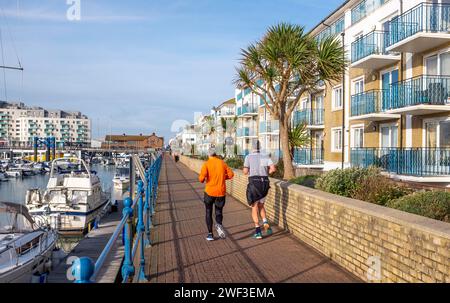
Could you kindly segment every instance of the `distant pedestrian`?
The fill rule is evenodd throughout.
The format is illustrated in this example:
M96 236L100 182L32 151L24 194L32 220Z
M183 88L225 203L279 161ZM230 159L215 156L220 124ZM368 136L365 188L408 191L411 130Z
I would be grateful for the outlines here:
M209 158L204 164L201 169L201 172L199 176L199 181L202 183L206 182L204 197L204 201L206 213L206 223L208 231L207 240L212 241L214 240L213 231L213 218L212 220L213 207L215 208L216 224L216 230L220 238L226 238L226 233L223 227L223 209L225 205L226 191L226 180L232 179L234 175L233 171L226 165L226 163L217 156L215 149L211 148L208 152Z
M252 208L252 217L255 228L255 233L252 238L258 239L262 239L262 234L259 219L259 215L263 222L263 227L267 235L272 234L272 230L267 219L264 205L266 197L270 188L270 183L268 175L275 172L276 168L271 158L266 155L260 153L260 146L259 141L255 141L253 148L252 153L246 156L244 163L244 174L249 176L247 190L247 197L248 203Z

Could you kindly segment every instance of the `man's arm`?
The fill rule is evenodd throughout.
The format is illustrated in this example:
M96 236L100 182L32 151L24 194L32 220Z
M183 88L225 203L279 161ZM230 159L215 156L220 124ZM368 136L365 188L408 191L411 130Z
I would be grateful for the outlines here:
M269 166L269 175L275 173L276 171L276 166L273 164Z
M244 166L243 171L244 175L248 175L249 173L249 161L248 156L246 156L244 162Z
M204 163L201 169L201 171L199 175L199 181L202 183L204 183L208 176L208 172L207 168L206 163Z
M226 180L229 180L233 178L234 177L234 173L233 170L228 167L229 166L225 164L226 176Z

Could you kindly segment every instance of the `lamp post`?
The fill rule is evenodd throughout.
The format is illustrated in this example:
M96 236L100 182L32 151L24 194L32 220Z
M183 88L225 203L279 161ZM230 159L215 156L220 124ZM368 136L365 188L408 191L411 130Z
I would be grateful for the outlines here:
M342 122L341 147L342 153L341 168L344 169L345 159L345 112L346 106L345 97L345 74L346 72L345 67L342 74ZM345 33L344 30L341 34L342 41L343 57L345 63Z

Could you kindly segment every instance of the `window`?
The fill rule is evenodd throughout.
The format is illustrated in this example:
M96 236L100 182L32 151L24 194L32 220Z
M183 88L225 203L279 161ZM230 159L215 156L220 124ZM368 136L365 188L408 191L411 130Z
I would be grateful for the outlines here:
M449 74L450 64L450 52L447 52L436 55L435 55L425 58L425 62L426 74L429 75L447 75Z
M332 129L332 152L341 152L342 150L342 128L334 128L336 129Z
M434 121L425 123L426 135L426 147L431 148L446 148L450 147L450 120L445 120L443 121Z
M360 148L364 147L364 128L363 126L360 126L352 128L351 137L351 147L354 148Z
M332 94L332 108L333 110L337 110L342 109L343 104L342 101L342 86L341 86L334 88Z
M364 80L362 79L358 79L353 82L353 94L356 95L364 92Z

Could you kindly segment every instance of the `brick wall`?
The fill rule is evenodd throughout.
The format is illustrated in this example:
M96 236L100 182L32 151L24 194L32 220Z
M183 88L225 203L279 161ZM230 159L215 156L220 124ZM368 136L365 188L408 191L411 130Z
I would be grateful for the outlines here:
M270 192L266 200L266 208L271 221L291 232L300 239L313 247L365 281L380 282L450 282L450 224L434 220L360 201L329 194L324 192L272 179ZM246 205L246 193L247 178L237 170L235 178L227 183L227 192ZM199 172L203 161L182 157L180 161L194 171Z

